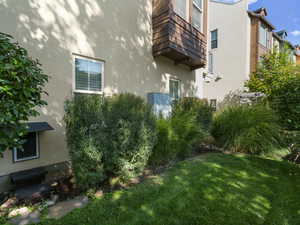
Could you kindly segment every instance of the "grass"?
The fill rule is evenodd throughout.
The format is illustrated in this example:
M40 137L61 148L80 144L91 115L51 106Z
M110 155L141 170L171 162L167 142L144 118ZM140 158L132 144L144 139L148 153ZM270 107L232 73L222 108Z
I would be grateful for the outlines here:
M39 225L121 225L239 225L293 225L300 224L300 168L286 162L257 157L238 155L208 154L182 162L162 175L147 181L130 189L109 194L102 198L92 201L86 208L76 210L60 220L45 220Z

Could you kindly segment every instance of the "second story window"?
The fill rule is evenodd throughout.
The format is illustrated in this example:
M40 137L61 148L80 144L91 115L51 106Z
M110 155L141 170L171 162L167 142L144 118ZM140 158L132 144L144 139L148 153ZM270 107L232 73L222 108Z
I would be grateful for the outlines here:
M75 71L74 86L74 90L75 92L86 93L101 93L103 89L102 85L103 83L103 78L104 64L102 61L94 60L77 56L75 58Z
M214 64L213 59L213 55L210 51L208 61L208 70L210 74L213 74L214 73L214 69L213 62Z
M261 23L259 31L259 43L265 47L269 47L268 44L269 46L268 35L268 31L267 27L263 24Z
M218 47L218 31L217 29L212 31L211 32L211 49L219 48Z
M180 88L181 84L180 80L174 79L170 79L169 82L169 94L173 101L174 100L178 100L181 96L181 92Z
M202 6L203 8L202 4L202 0L193 0L192 18L192 25L197 29L200 31L202 31L202 13L203 15L202 9L203 11Z
M188 4L189 0L175 0L174 3L174 10L178 15L186 20L188 20L188 12L187 14Z

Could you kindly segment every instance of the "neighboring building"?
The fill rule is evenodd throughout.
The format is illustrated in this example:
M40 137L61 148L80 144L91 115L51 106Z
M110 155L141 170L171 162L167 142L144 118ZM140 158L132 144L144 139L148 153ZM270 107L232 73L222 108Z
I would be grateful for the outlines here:
M244 82L249 78L250 71L251 29L251 20L247 12L248 8L248 2L245 0L239 1L235 3L227 3L211 0L209 6L210 12L209 17L210 40L208 43L209 52L208 61L208 68L207 72L204 76L205 81L203 85L204 93L203 97L209 99L212 105L216 105L219 102L231 91L239 89L243 89Z
M275 33L275 27L267 18L268 12L264 7L254 11L248 11L248 0L242 0L231 3L227 3L215 0L210 0L209 7L210 9L209 18L210 40L208 46L209 51L208 56L208 65L207 74L204 74L205 80L203 87L204 91L203 97L209 99L213 105L217 104L221 101L223 101L225 96L232 92L245 90L244 83L249 79L251 74L256 71L258 66L264 55L273 50L274 46L278 46L278 50L282 49L285 44L291 48L291 60L296 60L295 52L293 46L286 39L286 32L282 31Z
M296 64L299 65L300 65L300 45L297 45L295 46L296 50Z
M288 34L285 30L280 30L282 31L274 32L273 33L273 46L274 50L281 51L289 51L290 59L292 62L296 64L296 59L297 55L296 51L296 47L294 46L287 40Z
M1 32L11 34L20 44L26 48L31 56L40 60L45 73L51 76L46 89L50 96L43 96L49 105L40 110L41 115L31 120L29 125L32 132L27 137L27 142L24 153L18 150L8 150L0 160L0 184L9 184L9 174L34 168L43 167L60 170L69 159L66 143L65 130L63 119L64 115L64 102L75 93L112 95L123 92L131 92L146 98L149 93L161 93L170 94L172 98L188 96L195 96L197 92L197 76L206 64L207 51L206 47L207 39L207 29L208 0L148 0L111 0L107 1L87 0L71 1L49 0L11 0L0 2L0 22Z

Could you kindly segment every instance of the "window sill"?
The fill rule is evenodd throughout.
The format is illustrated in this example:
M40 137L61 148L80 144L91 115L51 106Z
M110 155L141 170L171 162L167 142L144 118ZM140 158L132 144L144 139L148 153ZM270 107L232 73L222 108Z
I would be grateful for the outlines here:
M75 93L82 94L89 94L102 95L103 93L103 91L89 91L77 90L72 91Z
M32 160L39 159L39 156L33 156L35 157L31 157L15 160L17 159L14 159L14 163L19 163L28 161Z

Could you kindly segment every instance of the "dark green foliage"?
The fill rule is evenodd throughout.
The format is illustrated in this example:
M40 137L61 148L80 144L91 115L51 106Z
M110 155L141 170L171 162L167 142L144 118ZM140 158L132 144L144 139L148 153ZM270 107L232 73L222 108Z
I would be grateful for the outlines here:
M285 159L295 163L300 164L300 131L284 131L282 136L284 137L284 143L286 147L290 150L290 154L285 157Z
M79 186L84 189L95 186L106 178L117 176L124 180L131 178L139 174L144 168L147 163L156 140L155 123L155 118L150 108L143 99L131 94L122 94L108 98L104 98L97 96L77 96L71 101L67 102L65 121L67 125L67 139L75 175Z
M154 165L158 165L167 163L170 160L175 158L176 156L176 150L172 148L171 140L172 140L173 133L170 121L170 119L158 118L156 122L157 136L157 142L154 147L151 155L149 160L149 164Z
M103 124L101 124L104 119L102 112L103 98L95 95L75 95L74 99L66 102L65 115L67 142L71 157L73 170L78 186L83 189L87 189L98 184L105 179L105 174L103 166L104 164L102 156L101 146L96 138L98 134L98 128Z
M181 99L174 105L172 114L177 114L184 113L188 112L195 115L196 116L196 120L198 124L203 130L208 131L211 125L213 116L213 111L208 102L206 99L202 99L190 97L186 97Z
M105 168L106 172L126 180L135 176L142 172L150 156L156 140L155 123L155 118L149 105L143 99L132 94L120 94L106 100L105 106L103 107L104 119L104 125L100 131L97 138L102 147L103 154L105 162Z
M229 150L235 152L251 153L258 154L280 146L280 127L278 124L278 120L272 110L262 105L253 105L255 106L241 105L243 106L230 107L219 113L215 118L212 127L211 132L220 148L221 147L225 150Z
M282 126L286 129L291 130L300 130L300 76L296 76L291 78L282 84L280 88L273 91L272 95L269 97L271 106L278 115L279 115Z
M157 121L158 139L150 159L150 164L154 165L163 164L171 160L178 158L184 158L190 155L197 145L207 135L212 118L212 110L208 105L207 101L194 98L186 98L180 100L174 104L172 112L170 117L165 119L160 117Z
M22 144L21 137L26 134L26 128L22 123L22 121L27 121L31 116L38 116L37 107L46 105L46 102L42 100L43 88L48 80L48 76L44 74L38 61L30 58L26 50L20 46L12 41L12 37L2 33L0 33L0 155L6 150L18 147Z

